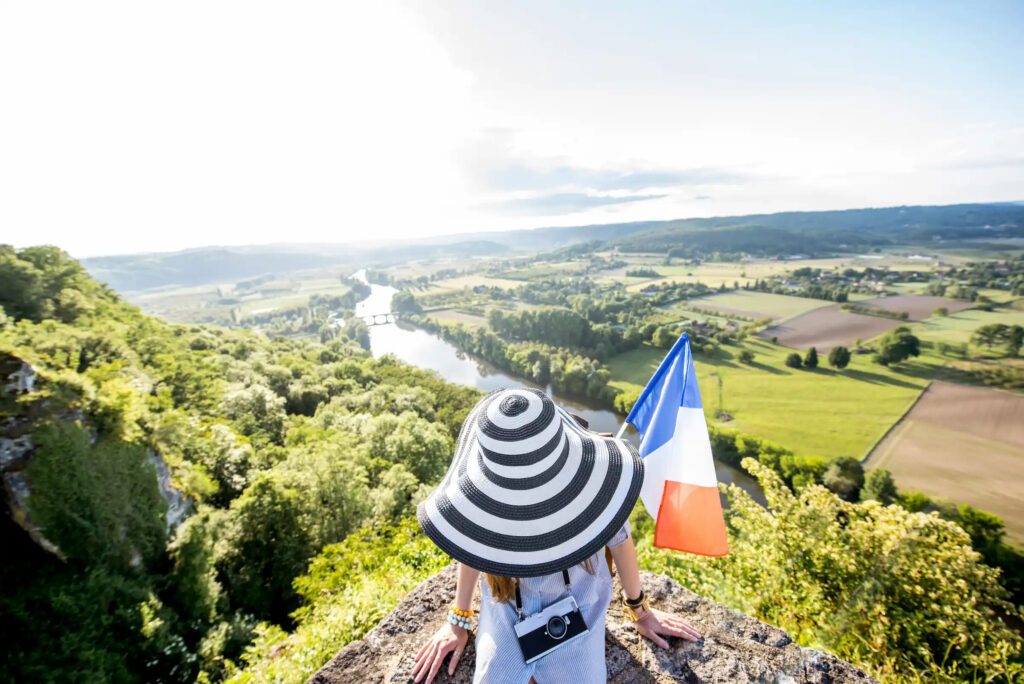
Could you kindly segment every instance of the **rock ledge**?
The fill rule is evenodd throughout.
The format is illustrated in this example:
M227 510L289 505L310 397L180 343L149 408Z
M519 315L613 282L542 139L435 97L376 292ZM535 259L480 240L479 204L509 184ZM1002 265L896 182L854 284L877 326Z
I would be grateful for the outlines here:
M643 582L654 606L683 615L705 635L699 644L670 638L670 649L663 651L638 635L627 622L615 601L608 611L605 650L609 681L615 684L684 682L724 684L761 683L865 684L875 681L856 667L829 654L797 646L785 632L699 596L664 576L643 573ZM407 682L417 649L446 620L446 610L454 596L455 582L454 566L450 566L416 588L363 639L349 644L309 680L308 684L348 684L356 682ZM475 654L472 639L454 677L448 677L444 666L436 682L471 683Z

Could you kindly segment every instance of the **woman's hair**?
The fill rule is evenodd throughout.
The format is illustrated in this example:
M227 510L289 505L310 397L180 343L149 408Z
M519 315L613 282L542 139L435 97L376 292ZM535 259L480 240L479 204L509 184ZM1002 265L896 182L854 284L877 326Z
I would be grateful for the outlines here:
M510 602L514 600L515 592L515 578L504 576L485 573L485 578L493 598L496 602L501 603ZM593 576L595 573L595 569L591 558L587 558L580 565Z

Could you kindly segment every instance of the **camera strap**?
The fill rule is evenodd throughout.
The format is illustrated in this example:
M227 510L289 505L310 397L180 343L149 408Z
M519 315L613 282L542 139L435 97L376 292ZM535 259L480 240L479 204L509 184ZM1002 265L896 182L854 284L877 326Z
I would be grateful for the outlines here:
M518 620L521 621L524 619L519 583L519 579L515 578L515 595ZM566 592L571 594L571 585L568 570L563 568L562 573L563 580L566 588Z

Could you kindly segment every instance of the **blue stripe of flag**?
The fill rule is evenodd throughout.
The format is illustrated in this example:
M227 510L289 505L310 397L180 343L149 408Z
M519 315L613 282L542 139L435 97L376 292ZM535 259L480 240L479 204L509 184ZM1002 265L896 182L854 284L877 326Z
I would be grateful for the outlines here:
M655 450L673 437L679 407L692 408L703 408L696 377L688 334L683 333L663 360L626 418L626 422L632 424L642 435L640 452L644 457Z

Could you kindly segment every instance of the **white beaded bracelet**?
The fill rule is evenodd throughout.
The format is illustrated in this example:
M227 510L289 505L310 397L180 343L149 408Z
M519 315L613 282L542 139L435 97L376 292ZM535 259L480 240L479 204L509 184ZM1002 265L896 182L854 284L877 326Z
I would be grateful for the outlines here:
M472 625L471 619L466 617L460 616L449 610L448 617L448 622L452 624L463 628L471 631Z

